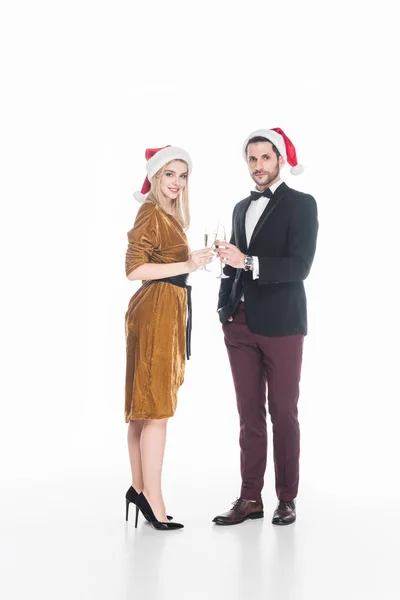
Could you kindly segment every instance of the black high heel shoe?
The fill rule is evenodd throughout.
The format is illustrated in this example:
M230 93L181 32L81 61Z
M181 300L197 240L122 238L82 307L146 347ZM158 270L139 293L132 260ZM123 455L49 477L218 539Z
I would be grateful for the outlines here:
M131 486L126 493L126 521L128 521L129 508L129 504L132 503L136 505L136 500L138 496L138 494L135 489ZM149 522L150 522L150 520L147 515L144 514L145 519ZM167 515L168 520L171 521L174 517Z
M184 525L179 523L174 522L170 522L164 523L157 520L151 507L144 495L141 492L136 499L136 509L135 528L137 528L139 510L141 511L144 517L148 519L155 529L160 530L173 530L180 529L184 527Z

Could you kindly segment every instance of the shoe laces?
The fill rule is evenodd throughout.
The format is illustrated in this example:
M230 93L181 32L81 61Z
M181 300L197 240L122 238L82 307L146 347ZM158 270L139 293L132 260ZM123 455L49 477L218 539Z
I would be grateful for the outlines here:
M245 502L245 500L244 499L239 497L232 503L232 508L233 510L237 510L241 508L241 507Z
M293 502L289 501L290 502L280 501L279 506L280 508L293 509L294 507L294 506Z

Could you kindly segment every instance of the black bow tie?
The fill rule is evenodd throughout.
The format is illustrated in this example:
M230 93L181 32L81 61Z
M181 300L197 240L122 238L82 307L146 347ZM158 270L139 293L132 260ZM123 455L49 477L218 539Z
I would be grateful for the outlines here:
M251 200L257 200L263 196L269 198L270 198L273 196L273 192L268 188L262 192L252 191L251 190L250 197L251 195Z

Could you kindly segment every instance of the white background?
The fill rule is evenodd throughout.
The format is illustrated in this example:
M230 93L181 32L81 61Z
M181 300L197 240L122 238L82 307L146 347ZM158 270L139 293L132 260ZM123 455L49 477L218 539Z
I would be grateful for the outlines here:
M331 598L352 588L351 597L397 597L392 565L399 543L396 515L400 492L398 473L399 392L398 191L397 32L391 2L249 2L96 2L5 2L0 14L1 93L1 347L2 351L0 444L1 550L5 576L2 580L7 598L100 598L126 598L140 590L147 597L201 598L229 594L263 596L269 591L276 598ZM170 423L163 484L168 505L186 523L186 541L170 551L179 558L166 567L165 555L155 556L150 578L131 577L130 556L151 557L161 542L144 537L142 548L123 520L123 496L130 483L123 415L125 362L124 319L127 303L138 286L123 275L127 231L132 227L139 205L131 198L145 177L144 148L172 144L187 148L195 164L189 188L193 222L188 236L193 250L202 247L204 225L218 217L230 228L231 211L253 186L240 152L245 136L257 128L282 127L294 143L306 173L296 178L283 171L287 184L315 196L319 207L320 229L316 258L307 285L310 331L306 339L300 405L302 447L298 539L286 537L281 562L278 539L265 522L262 538L243 526L249 548L260 542L265 551L273 534L278 545L264 561L256 553L252 579L238 554L225 565L224 582L238 576L238 586L219 588L218 557L232 547L229 531L214 557L216 537L207 537L214 514L226 509L239 493L238 426L234 394L220 326L215 313L218 285L215 272L192 275L194 311L193 348L176 416ZM272 574L280 573L296 542L302 557L311 552L308 568L301 563L293 577L262 580L267 562ZM271 453L263 499L271 513L275 504ZM193 590L173 586L174 577L181 581L183 560L193 569L183 570ZM328 530L314 544L310 531ZM81 550L72 570L67 568L77 548ZM198 567L204 576L195 592ZM122 530L127 537L110 542ZM301 510L307 527L300 530ZM215 577L213 588L204 583ZM104 548L100 558L93 549Z

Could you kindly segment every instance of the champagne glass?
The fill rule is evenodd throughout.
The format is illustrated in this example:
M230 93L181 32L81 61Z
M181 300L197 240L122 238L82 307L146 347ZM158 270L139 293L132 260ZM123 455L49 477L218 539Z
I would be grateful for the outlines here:
M216 239L220 241L227 241L226 238L226 233L224 225L219 222L218 223L217 231L217 235ZM223 273L223 266L221 262L220 263L220 274L216 277L220 279L221 279L225 277ZM217 245L216 248L218 247Z
M213 225L208 225L205 227L204 238L205 247L208 248L212 248L217 238L218 228L218 222ZM204 264L201 268L201 269L206 271L211 272L210 268L209 270Z

